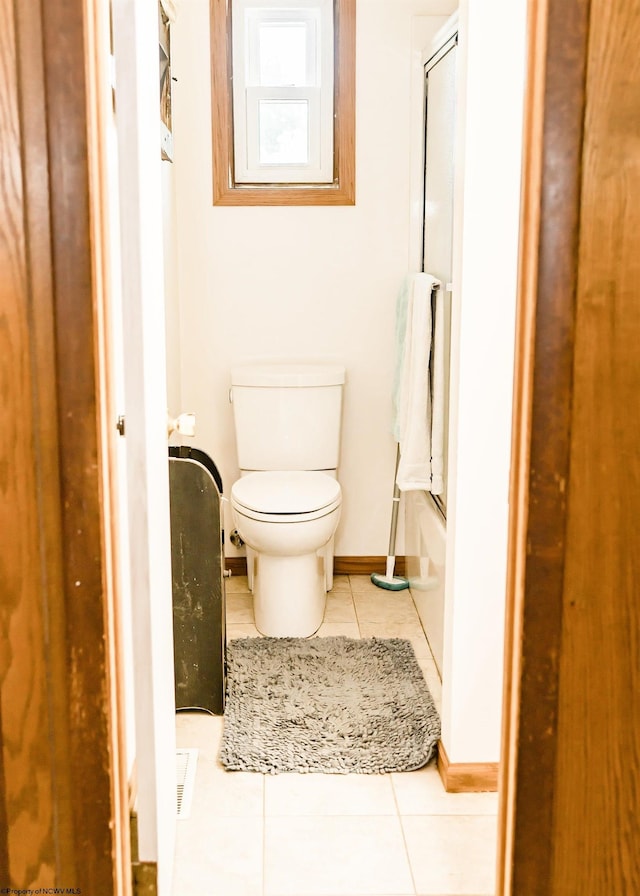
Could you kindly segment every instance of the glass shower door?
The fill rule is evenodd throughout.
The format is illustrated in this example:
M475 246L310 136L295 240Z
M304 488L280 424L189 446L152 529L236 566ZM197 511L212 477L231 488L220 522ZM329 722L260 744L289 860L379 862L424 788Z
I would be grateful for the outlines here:
M439 279L443 285L434 297L434 336L431 355L432 375L431 383L438 389L438 378L444 397L441 408L443 475L443 488L441 493L432 497L446 519L447 491L447 467L449 408L449 386L451 323L451 298L453 226L455 111L457 37L455 34L425 66L426 91L423 270Z

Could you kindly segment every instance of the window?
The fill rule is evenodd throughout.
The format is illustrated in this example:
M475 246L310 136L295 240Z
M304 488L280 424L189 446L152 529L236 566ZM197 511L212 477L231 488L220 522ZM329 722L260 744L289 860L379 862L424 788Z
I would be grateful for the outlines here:
M355 0L211 0L212 44L214 205L354 204L354 180Z
M273 0L233 0L232 7L234 158L236 183L333 183L333 0L281 0L278 8L273 8Z

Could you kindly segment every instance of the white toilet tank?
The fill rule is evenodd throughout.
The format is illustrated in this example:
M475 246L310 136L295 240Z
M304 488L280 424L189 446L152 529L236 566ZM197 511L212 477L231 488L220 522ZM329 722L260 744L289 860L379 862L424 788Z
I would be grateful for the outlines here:
M340 438L342 396L345 373L344 367L332 364L308 364L258 363L235 366L231 372L232 388L231 392L239 466L244 471L297 470L336 470L338 466Z

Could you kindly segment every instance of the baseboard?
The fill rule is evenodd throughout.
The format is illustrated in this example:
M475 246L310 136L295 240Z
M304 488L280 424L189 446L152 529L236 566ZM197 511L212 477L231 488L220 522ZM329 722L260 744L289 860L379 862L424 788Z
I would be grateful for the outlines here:
M157 873L157 863L153 862L138 862L132 864L132 896L158 896Z
M368 575L375 572L384 574L386 570L386 556L335 556L334 561L334 574ZM246 558L241 556L225 557L225 568L230 571L233 576L246 575ZM404 556L396 557L395 568L395 575L404 576L406 564Z
M247 574L247 568L246 557L240 556L234 557L225 557L224 560L225 566L227 571L231 572L232 576L242 576Z
M137 789L137 766L134 760L129 780L129 805L131 852L132 896L157 896L157 863L147 861L143 862L139 861L138 840Z
M450 763L443 744L439 740L438 745L437 767L446 791L452 793L479 792L494 792L498 790L498 783L499 763Z
M133 863L138 862L139 855L138 848L138 830L137 807L137 767L136 760L134 759L131 770L129 781L129 807L130 829L130 847L131 859Z
M336 556L334 559L334 574L370 575L372 573L378 573L385 574L386 568L387 556ZM394 574L400 576L404 576L405 572L405 559L402 555L395 558Z

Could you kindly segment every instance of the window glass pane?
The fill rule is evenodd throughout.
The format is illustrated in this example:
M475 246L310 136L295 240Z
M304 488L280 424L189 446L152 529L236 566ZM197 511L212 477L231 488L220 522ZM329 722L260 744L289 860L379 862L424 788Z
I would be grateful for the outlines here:
M303 165L309 163L309 115L308 102L304 100L287 101L279 100L259 100L259 164Z
M262 22L259 28L259 86L306 86L307 78L307 25L302 22Z

